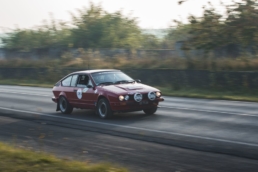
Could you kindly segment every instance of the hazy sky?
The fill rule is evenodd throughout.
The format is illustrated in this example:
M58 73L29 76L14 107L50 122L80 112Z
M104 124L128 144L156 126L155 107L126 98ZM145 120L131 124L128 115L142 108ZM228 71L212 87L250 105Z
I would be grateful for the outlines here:
M128 14L132 13L132 16L137 17L141 28L166 28L170 26L173 19L181 19L185 21L189 14L202 15L202 6L206 4L209 0L188 0L188 2L180 6L177 4L178 0L92 0L90 1L96 4L101 3L104 9L110 12L112 12L123 9L123 13L127 15ZM37 25L40 25L44 19L50 20L49 13L52 13L55 19L60 20L66 21L70 21L70 16L69 12L76 12L76 9L84 7L88 7L90 0L0 0L0 28L15 28L17 25L20 28L30 28ZM214 4L217 9L221 11L221 7L219 4L220 0L210 0ZM221 0L227 3L232 0Z

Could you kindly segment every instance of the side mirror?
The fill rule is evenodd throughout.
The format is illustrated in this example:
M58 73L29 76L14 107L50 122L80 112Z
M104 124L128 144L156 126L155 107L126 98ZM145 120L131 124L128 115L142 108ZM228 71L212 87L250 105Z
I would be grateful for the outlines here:
M141 83L141 80L139 79L134 80L138 83Z
M91 85L87 85L87 88L93 88L93 86Z

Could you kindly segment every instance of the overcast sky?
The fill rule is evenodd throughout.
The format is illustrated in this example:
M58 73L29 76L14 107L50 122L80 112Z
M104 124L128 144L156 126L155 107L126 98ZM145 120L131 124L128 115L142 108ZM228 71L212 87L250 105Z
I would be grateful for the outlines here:
M200 15L202 14L202 6L206 4L209 0L189 0L181 6L178 5L178 0L92 0L90 1L96 4L101 3L104 9L110 12L114 12L122 9L125 15L132 13L132 16L137 17L140 28L156 29L163 28L168 28L171 24L172 19L182 19L184 22L189 14ZM0 27L13 29L17 26L20 28L30 28L41 24L44 19L50 20L49 13L52 13L55 19L60 20L67 21L71 21L69 12L76 12L76 9L84 7L88 7L90 0L0 0ZM219 4L220 0L210 0L215 6L219 11L223 11ZM232 0L221 0L224 2L228 3Z

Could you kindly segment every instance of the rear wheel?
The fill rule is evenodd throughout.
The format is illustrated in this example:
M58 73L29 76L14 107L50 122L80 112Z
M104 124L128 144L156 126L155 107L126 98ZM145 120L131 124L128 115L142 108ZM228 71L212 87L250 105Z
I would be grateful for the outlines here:
M71 114L73 110L73 108L64 96L61 96L59 99L59 107L60 111L64 114Z
M154 114L157 110L157 107L152 107L154 108L145 109L143 110L145 114L150 115Z
M99 118L106 119L111 118L113 115L113 113L110 107L110 105L107 99L103 98L99 100L97 106L97 114L101 117Z

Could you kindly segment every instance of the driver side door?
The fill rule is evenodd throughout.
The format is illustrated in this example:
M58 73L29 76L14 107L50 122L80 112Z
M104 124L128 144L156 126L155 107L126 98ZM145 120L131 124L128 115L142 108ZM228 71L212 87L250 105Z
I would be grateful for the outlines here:
M92 91L92 88L88 88L89 83L90 79L88 75L86 74L79 74L78 77L77 83L74 88L74 94L76 97L76 103L79 108L90 108L89 102L90 98L88 94L87 94L91 89Z

